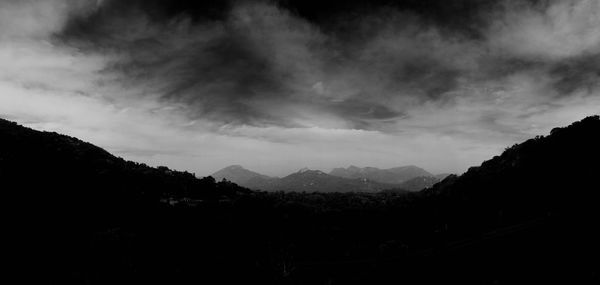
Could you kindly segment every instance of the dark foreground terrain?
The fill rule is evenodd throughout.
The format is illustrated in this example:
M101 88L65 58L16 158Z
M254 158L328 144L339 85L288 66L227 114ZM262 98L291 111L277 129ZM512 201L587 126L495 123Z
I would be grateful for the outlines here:
M600 119L596 116L553 131L549 136L535 138L509 148L504 153L470 169L461 176L451 176L429 189L416 193L292 193L251 191L228 182L217 182L210 177L198 179L191 173L173 171L165 167L154 168L120 159L93 145L60 134L34 131L0 119L0 181L8 223L5 234L10 263L16 267L19 278L16 283L53 284L249 284L376 284L548 284L600 284L599 234Z

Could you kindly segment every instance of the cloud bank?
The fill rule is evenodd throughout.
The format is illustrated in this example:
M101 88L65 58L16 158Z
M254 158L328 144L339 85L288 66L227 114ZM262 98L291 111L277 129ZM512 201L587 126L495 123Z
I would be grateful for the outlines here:
M156 164L166 164L206 174L228 164L238 163L278 176L299 167L329 168L349 164L383 166L416 164L437 172L459 172L500 151L506 146L599 111L600 41L600 4L593 0L543 1L396 1L221 1L197 3L189 1L51 1L3 1L0 24L0 58L7 68L0 72L0 115L48 129L58 130L86 138L126 157Z

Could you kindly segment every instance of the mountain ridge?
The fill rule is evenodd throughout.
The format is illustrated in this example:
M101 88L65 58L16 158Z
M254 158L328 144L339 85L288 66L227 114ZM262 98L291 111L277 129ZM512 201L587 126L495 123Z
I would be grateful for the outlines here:
M258 181L274 179L274 177L270 177L247 169L240 165L230 165L210 175L218 181L225 179L240 185L246 185L259 182Z
M249 170L240 165L231 165L217 171L210 175L218 181L225 179L248 188L256 190L275 191L281 190L286 191L322 191L329 192L321 187L307 187L306 184L310 184L310 181L300 181L298 177L294 180L290 178L282 179L295 174L307 172L316 175L326 175L318 179L320 185L327 184L344 192L365 191L370 192L383 190L396 189L400 192L409 191L418 191L432 186L445 178L449 174L434 175L419 167L412 165L403 166L386 169L381 169L373 167L364 167L362 168L352 165L346 168L335 168L328 173L318 170L312 170L306 167L283 177L273 177ZM347 190L335 186L336 182L350 188ZM381 181L398 181L394 183L387 183ZM326 183L325 179L332 180ZM341 178L348 180L336 179ZM295 184L291 182L295 180Z
M360 178L353 179L334 176L326 173L320 170L312 170L305 167L284 177L272 177L248 170L238 165L231 165L220 170L211 175L218 180L225 179L254 190L296 192L375 192L387 189L395 188L399 188L399 185L388 184Z
M352 165L346 168L335 168L328 174L336 176L355 179L358 178L365 178L382 183L393 184L400 184L414 178L427 176L428 177L432 177L434 175L419 167L411 165L382 169L374 167L359 167Z

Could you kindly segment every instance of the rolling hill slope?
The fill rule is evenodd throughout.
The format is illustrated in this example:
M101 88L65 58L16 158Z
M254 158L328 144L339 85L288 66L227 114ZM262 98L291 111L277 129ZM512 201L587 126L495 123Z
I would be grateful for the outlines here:
M597 257L600 253L598 174L600 170L600 117L594 116L508 148L504 152L459 176L452 175L425 191L399 195L392 193L319 193L254 192L227 182L216 183L212 178L197 179L190 173L173 171L165 167L154 168L120 159L99 148L71 137L28 129L7 121L0 121L0 177L9 215L8 233L12 262L23 270L22 277L42 278L34 283L77 284L146 284L150 283L191 284L212 277L227 283L249 281L276 284L376 284L389 282L411 284L523 284L555 283L598 284L600 273ZM328 175L318 171L304 170L282 179L292 184L309 181L328 188L334 187L318 180ZM179 200L193 199L194 203L161 203L164 198Z

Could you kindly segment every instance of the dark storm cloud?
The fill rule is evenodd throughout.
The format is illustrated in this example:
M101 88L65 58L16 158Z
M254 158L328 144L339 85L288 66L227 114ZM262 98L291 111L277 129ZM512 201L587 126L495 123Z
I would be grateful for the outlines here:
M167 101L182 102L193 107L195 115L236 123L270 120L270 116L259 112L249 105L255 100L267 100L277 94L281 95L291 93L285 83L288 73L284 70L277 70L271 62L269 46L252 38L242 23L227 22L214 20L216 16L225 13L223 2L208 3L203 6L185 2L134 1L128 2L108 1L96 13L73 19L58 38L71 44L93 50L117 54L118 60L108 65L107 72L116 72L123 75L123 84L139 84L151 88Z
M314 126L369 129L382 129L391 122L407 118L410 112L426 104L442 107L454 104L462 96L472 96L475 102L497 102L485 92L466 92L472 88L482 88L516 78L543 78L544 85L536 88L558 96L568 96L584 89L590 92L597 87L597 30L586 28L590 23L578 19L585 15L597 19L592 1L496 1L474 0L438 1L431 0L411 1L168 1L100 1L97 9L71 18L56 38L64 44L78 47L88 52L108 54L114 58L104 72L119 74L115 83L137 88L139 95L156 97L167 104L180 106L191 119L200 118L222 123L243 125ZM569 37L582 29L586 32L582 39ZM485 121L496 115L486 113L480 120Z
M390 9L409 12L433 23L467 31L469 30L476 31L480 28L475 26L487 23L481 16L485 12L493 10L499 2L494 0L454 0L450 1L436 0L205 0L201 1L187 0L129 0L125 1L113 0L103 0L101 14L116 14L134 10L142 12L151 17L154 22L183 16L188 17L195 21L218 20L225 20L230 9L239 4L256 3L267 3L281 7L300 17L318 25L333 27L338 26L337 19L356 16L361 17L367 14L379 13ZM527 3L545 2L532 0Z
M558 91L559 95L567 95L577 91L583 91L590 94L600 86L600 54L596 54L591 56L584 56L566 60L552 66L549 72L549 74L553 80L552 85L553 88Z

